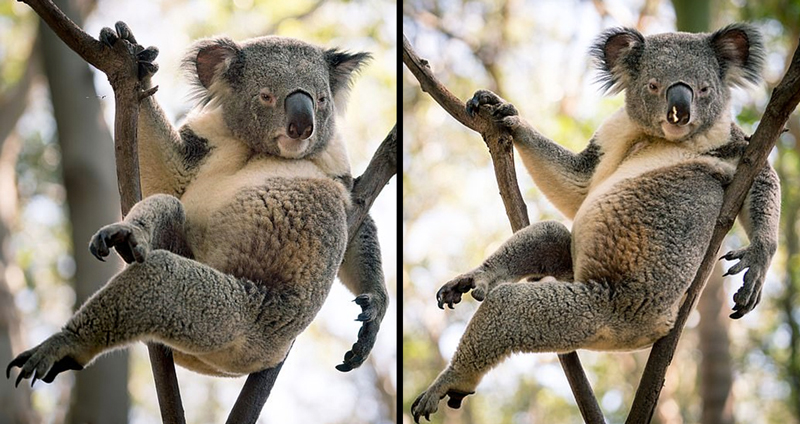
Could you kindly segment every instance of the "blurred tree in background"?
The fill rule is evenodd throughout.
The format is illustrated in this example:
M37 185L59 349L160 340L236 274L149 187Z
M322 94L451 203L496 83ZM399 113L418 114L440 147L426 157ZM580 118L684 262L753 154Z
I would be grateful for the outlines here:
M89 256L86 246L91 235L101 226L119 219L120 208L114 168L113 141L109 130L113 122L113 94L106 78L65 47L24 3L10 1L0 3L0 363L5 365L17 354L41 341L63 325L76 307L118 270L121 262L102 264ZM254 0L218 1L175 0L151 1L58 0L57 5L89 33L96 36L102 28L122 19L129 24L142 44L158 46L160 69L153 82L161 87L156 95L166 112L176 121L190 110L189 86L179 73L179 63L186 48L196 39L224 33L237 40L269 34L298 37L313 43L372 53L375 57L356 81L340 130L347 141L355 176L360 174L396 119L396 3L389 1L354 3L346 1L317 1L275 2ZM353 321L360 311L349 292L337 284L315 322L298 338L258 422L387 423L396 421L396 303L393 297L371 358L361 368L345 374L333 369L356 338L360 323ZM0 384L0 423L69 422L160 422L152 376L144 344L131 348L131 361L123 350L101 358L85 371L65 374L50 385L14 389L12 380ZM187 422L223 422L245 379L222 379L203 376L178 368ZM396 182L392 182L377 200L371 212L378 226L390 296L396 292Z
M732 106L740 124L749 134L755 129L772 88L782 76L800 37L800 0L734 1L710 0L530 1L410 0L403 3L403 31L420 56L428 60L437 77L459 98L466 100L478 89L489 88L514 104L539 131L574 151L582 150L598 125L623 103L623 95L602 98L588 54L590 43L606 27L633 26L645 34L673 31L709 31L735 21L748 20L762 30L768 52L764 85L734 91ZM419 89L419 84L407 70L403 71L403 299L403 418L410 423L409 405L447 364L477 304L469 295L454 311L436 308L435 292L452 277L476 266L512 234L498 191L488 152L479 135L461 126ZM719 270L709 283L675 353L653 421L657 423L800 423L800 258L798 232L800 197L800 122L796 111L770 159L782 178L783 203L780 246L767 279L762 302L756 310L737 322L729 319L733 293L741 284L741 275L723 278ZM476 395L466 400L459 411L441 405L433 423L578 423L582 420L555 354L514 355L484 377ZM579 352L608 423L624 423L647 357L648 350L631 353ZM563 218L522 171L519 181L532 221ZM738 228L733 231L724 250L747 244L746 235Z

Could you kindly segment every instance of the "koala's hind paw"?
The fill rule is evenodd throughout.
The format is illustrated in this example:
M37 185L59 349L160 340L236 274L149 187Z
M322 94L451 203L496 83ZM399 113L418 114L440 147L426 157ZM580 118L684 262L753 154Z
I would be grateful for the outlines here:
M24 378L31 378L31 387L38 378L47 383L51 383L59 373L69 370L82 370L83 366L72 356L72 345L61 332L49 338L38 346L22 353L9 363L5 375L10 378L11 368L18 367L20 371L15 383L15 388Z
M769 255L765 250L752 246L732 251L721 257L721 259L732 260L739 260L739 262L733 265L723 276L733 275L737 274L746 269L743 279L743 285L733 296L734 303L733 312L730 317L734 319L740 318L754 309L761 300L761 293L769 262Z
M481 274L472 270L471 272L464 274L458 276L444 284L439 290L436 295L437 302L440 309L444 309L446 303L450 309L454 309L454 304L460 303L463 294L472 290L472 294L473 298L479 301L483 301L489 289L489 284L485 278L481 278Z
M367 358L375 343L380 324L386 309L386 302L373 294L368 293L357 296L354 301L362 308L362 313L355 319L364 323L359 331L357 341L353 345L350 351L346 352L343 363L336 366L336 369L343 372L348 372L360 366Z
M491 91L485 90L478 90L470 100L466 104L466 111L472 116L480 112L482 106L486 108L489 112L494 120L506 125L506 118L518 116L518 112L515 107Z
M474 392L465 392L452 389L447 391L441 395L437 395L435 390L431 387L416 398L411 408L412 415L416 423L420 423L420 418L424 417L430 422L430 414L435 413L438 409L438 402L447 395L449 398L447 404L450 408L459 409L464 398L469 395L474 394Z
M118 40L122 39L130 43L136 56L138 65L137 70L139 80L147 79L156 73L158 69L158 65L154 62L159 52L158 48L152 46L145 48L138 44L130 28L124 22L120 21L115 24L115 29L104 27L101 31L99 38L101 42L112 48Z
M149 243L143 229L138 227L124 222L104 226L93 236L89 246L90 252L99 260L104 261L104 258L110 254L110 248L114 247L126 263L144 262L150 249Z

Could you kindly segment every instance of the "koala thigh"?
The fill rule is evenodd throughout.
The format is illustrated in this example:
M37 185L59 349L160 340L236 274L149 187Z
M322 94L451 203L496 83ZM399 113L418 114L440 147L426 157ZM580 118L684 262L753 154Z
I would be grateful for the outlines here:
M76 335L83 350L93 356L107 350L140 340L161 342L180 352L200 357L205 364L212 364L223 373L243 374L265 368L282 360L291 343L300 331L292 326L292 322L299 316L303 316L303 295L289 288L283 289L263 286L247 280L241 280L194 261L164 250L156 250L150 254L145 262L128 266L88 300L65 326L65 330ZM257 321L268 324L256 325Z

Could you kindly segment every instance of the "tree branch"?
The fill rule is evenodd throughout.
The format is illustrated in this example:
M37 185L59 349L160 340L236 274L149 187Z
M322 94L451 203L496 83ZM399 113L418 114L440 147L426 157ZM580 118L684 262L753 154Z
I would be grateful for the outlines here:
M722 207L707 252L687 293L673 329L669 334L655 343L652 349L626 423L630 424L650 422L659 396L664 383L666 370L670 363L684 326L717 260L717 253L725 236L732 226L755 177L767 163L767 157L774 146L788 119L800 100L800 47L794 53L791 64L784 77L776 87L762 117L761 121L751 139L737 168L735 176L725 191Z
M454 95L434 76L427 60L421 59L415 52L407 38L403 36L403 62L419 82L422 90L430 95L448 113L465 126L481 134L488 147L492 159L499 188L512 229L515 232L529 225L529 220L526 207L517 183L513 158L512 137L507 130L496 125L491 119L481 114L473 117L466 113L466 104ZM577 353L572 352L558 356L585 422L592 424L605 422L602 413L581 365Z
M348 242L353 238L378 195L389 181L397 172L397 130L395 124L378 148L374 154L363 174L355 179L352 191L352 199L353 207L347 217L348 233Z
M137 61L132 45L123 39L110 48L83 31L49 0L21 0L30 6L67 45L89 63L106 74L115 94L115 112L114 135L118 185L121 198L121 208L123 217L141 199L141 195L137 149L137 128L139 105L142 87L137 75ZM148 346L163 422L180 424L185 422L172 355L168 348L149 342Z

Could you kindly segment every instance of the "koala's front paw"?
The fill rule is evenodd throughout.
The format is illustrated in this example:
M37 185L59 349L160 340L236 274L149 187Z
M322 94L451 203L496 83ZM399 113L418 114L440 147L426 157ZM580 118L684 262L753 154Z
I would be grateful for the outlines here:
M746 268L747 272L744 274L742 287L734 294L733 299L735 304L733 308L734 312L729 317L736 319L740 318L754 309L761 299L761 294L762 288L766 275L771 255L764 249L751 245L747 247L729 252L720 259L739 260L739 262L732 266L723 276L734 275L739 273Z
M387 301L380 296L370 293L366 293L356 297L355 301L362 309L362 313L355 319L363 323L358 335L358 339L353 345L350 351L346 352L343 362L335 367L340 371L347 372L360 366L366 359L374 346L380 326L380 324L387 308Z
M49 338L39 345L22 353L9 363L6 373L8 379L13 366L20 368L20 372L16 380L15 387L19 384L22 379L31 378L31 387L38 378L47 383L51 383L59 373L69 370L82 370L83 366L78 362L76 344L68 334L58 333Z
M124 22L120 21L115 24L115 29L104 27L101 31L99 40L110 47L112 47L121 39L130 43L137 58L137 71L139 80L145 80L149 78L157 72L158 66L154 61L159 52L158 48L152 46L145 48L138 44L129 27Z
M140 227L124 222L108 225L102 228L93 236L89 246L90 251L99 261L104 261L104 257L108 256L110 252L110 248L114 247L126 263L131 263L135 262L142 263L151 249L149 241L145 231Z
M478 90L470 100L466 104L466 111L472 116L481 112L482 109L486 110L490 115L492 119L500 124L511 128L515 126L519 120L518 116L518 112L514 106L503 99L493 92L486 90Z

